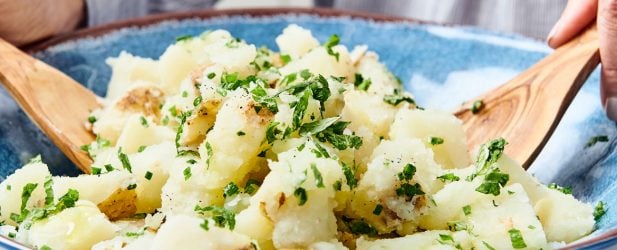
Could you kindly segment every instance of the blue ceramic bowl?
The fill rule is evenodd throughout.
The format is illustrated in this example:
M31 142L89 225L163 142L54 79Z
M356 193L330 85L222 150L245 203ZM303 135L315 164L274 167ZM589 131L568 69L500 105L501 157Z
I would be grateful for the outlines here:
M273 39L289 24L295 23L311 30L319 40L324 41L332 34L338 34L343 44L350 46L366 44L380 55L381 60L402 79L406 88L414 93L420 106L452 110L462 102L508 80L552 51L542 42L514 35L497 33L470 27L453 27L422 23L406 19L328 10L278 10L201 11L193 13L171 14L130 21L79 32L52 40L32 51L34 56L59 69L100 95L105 94L111 71L104 58L116 56L123 50L142 57L158 58L167 46L175 41L175 37L183 35L197 35L208 29L226 29L235 36L257 45L277 49ZM608 212L597 224L598 231L570 246L583 249L602 249L617 243L617 185L612 185L617 178L616 125L604 116L599 100L599 77L596 71L582 88L547 145L529 171L545 183L556 183L563 186L572 186L576 197L587 202L604 201L608 206ZM0 179L12 173L31 157L40 153L51 167L54 174L75 175L80 172L33 124L4 90L0 88L0 174ZM588 139L598 135L607 135L611 140L586 147Z

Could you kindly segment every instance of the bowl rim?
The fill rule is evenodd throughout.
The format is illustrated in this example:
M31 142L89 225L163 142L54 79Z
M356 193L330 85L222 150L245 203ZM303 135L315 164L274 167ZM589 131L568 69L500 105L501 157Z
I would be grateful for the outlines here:
M73 31L55 36L27 46L21 49L31 54L37 53L56 45L70 41L87 38L99 37L123 28L134 27L145 27L155 25L162 22L173 20L180 21L197 18L202 20L206 20L221 17L243 16L254 17L268 17L293 14L294 15L302 14L315 16L319 18L338 17L346 17L383 23L392 23L396 22L414 24L421 24L442 26L449 27L463 27L460 25L428 21L405 17L360 11L329 8L300 8L292 7L290 8L244 8L222 9L206 9L187 11L162 13L116 21L106 24ZM602 243L617 239L617 227L582 241L576 241L572 244L567 245L559 249L578 249L586 247L595 247ZM22 248L21 244L11 239L2 236L3 240L19 244ZM512 33L502 33L505 34L514 34Z

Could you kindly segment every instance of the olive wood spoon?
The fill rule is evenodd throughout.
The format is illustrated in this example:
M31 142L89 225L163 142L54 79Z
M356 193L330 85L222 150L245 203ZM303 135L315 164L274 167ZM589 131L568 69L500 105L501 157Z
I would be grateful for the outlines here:
M87 129L85 124L91 110L101 107L98 98L94 93L60 71L26 54L0 38L0 82L8 91L25 112L65 155L83 171L89 174L92 161L90 157L79 148L83 145L89 144L94 138L92 133Z
M467 137L469 148L473 149L492 139L503 137L508 143L506 154L523 165L526 170L547 142L566 110L585 81L600 62L597 28L595 24L570 42L558 48L552 53L513 79L491 91L465 103L455 114L462 121ZM481 99L484 106L474 115L471 108L473 103Z

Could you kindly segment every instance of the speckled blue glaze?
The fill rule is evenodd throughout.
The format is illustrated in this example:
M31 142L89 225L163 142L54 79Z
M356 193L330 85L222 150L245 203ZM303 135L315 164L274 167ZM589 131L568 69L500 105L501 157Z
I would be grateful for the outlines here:
M380 55L381 60L397 75L402 79L407 89L413 91L419 104L426 107L447 109L496 85L530 66L551 51L540 42L517 36L490 32L470 27L451 27L429 26L403 22L376 23L371 21L346 17L326 18L309 15L280 15L269 17L248 17L244 16L220 17L204 20L170 21L139 29L135 28L123 29L95 39L83 39L58 45L34 55L42 60L66 73L100 95L104 95L111 72L104 59L118 55L123 50L142 57L157 58L176 37L182 35L197 35L208 29L227 29L235 36L250 42L276 50L275 38L289 23L295 23L311 30L320 41L324 41L333 33L339 34L342 43L348 46L366 44ZM617 185L612 184L617 178L617 154L615 150L617 131L615 124L605 118L598 100L599 77L596 71L584 86L545 149L529 171L536 175L543 183L555 182L561 185L574 187L574 196L588 202L605 201L610 209L598 224L598 230L591 237L617 227ZM0 177L5 177L34 155L41 154L55 174L76 175L78 171L29 120L4 90L0 88L0 166ZM586 148L587 139L597 135L608 135L611 141ZM614 238L584 249L599 249L617 243Z

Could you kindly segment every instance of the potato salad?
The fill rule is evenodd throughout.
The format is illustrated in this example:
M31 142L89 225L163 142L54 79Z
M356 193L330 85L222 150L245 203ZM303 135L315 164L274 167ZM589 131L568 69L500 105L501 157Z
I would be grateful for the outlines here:
M143 58L124 52L106 61L113 71L103 109L93 111L86 124L97 139L81 148L94 160L89 173L74 177L53 176L39 156L0 183L0 234L37 249L473 249L552 249L577 240L593 231L596 219L604 212L601 202L598 207L575 200L570 188L541 184L503 153L508 143L499 137L485 143L472 156L468 150L461 121L451 114L418 106L397 77L364 45L349 48L340 44L336 34L321 43L307 29L291 24L276 39L278 51L256 46L233 36L225 30L210 30L200 35L179 37L158 59Z

